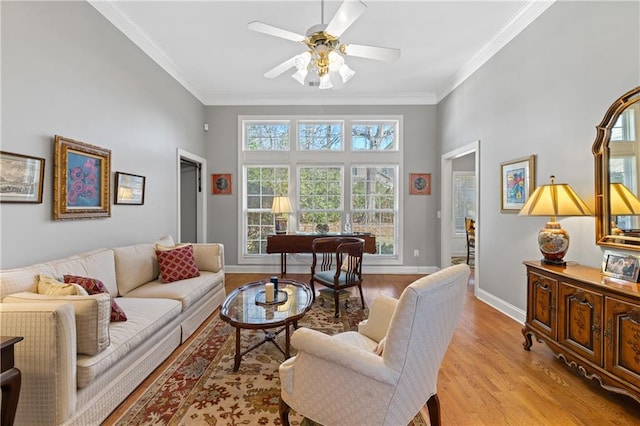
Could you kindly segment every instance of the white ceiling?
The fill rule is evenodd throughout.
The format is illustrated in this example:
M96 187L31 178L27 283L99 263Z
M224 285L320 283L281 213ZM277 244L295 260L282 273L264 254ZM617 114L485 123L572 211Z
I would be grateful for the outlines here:
M274 79L266 79L262 74L285 60L306 50L302 44L247 30L247 23L256 20L304 35L308 28L321 22L321 0L274 1L270 0L202 1L112 1L88 0L91 4L205 105L396 104L435 104L466 78L552 4L554 0L534 1L478 1L399 1L365 0L368 8L341 37L342 42L402 49L401 58L397 61L389 63L347 56L346 62L357 74L341 89L326 90L302 86L290 77L294 69ZM342 1L326 1L324 7L325 23L329 22Z

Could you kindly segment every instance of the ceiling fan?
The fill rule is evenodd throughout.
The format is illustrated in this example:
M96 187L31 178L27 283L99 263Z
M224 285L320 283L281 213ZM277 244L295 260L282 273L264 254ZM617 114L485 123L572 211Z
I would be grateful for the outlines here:
M309 86L317 86L321 89L328 89L333 87L331 75L339 74L344 84L356 73L345 63L344 56L351 56L384 61L393 61L400 57L400 49L341 43L339 37L354 23L367 7L361 0L344 0L329 24L324 24L324 0L321 0L321 24L315 25L309 28L304 36L290 31L257 21L250 22L247 29L301 43L307 46L308 50L292 57L268 71L263 75L268 78L275 78L290 69L296 67L296 72L291 76L304 86L307 80Z

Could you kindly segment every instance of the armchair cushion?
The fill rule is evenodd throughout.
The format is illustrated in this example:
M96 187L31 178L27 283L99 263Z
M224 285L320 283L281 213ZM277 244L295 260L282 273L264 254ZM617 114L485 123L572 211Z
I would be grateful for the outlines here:
M326 271L315 272L314 277L318 280L327 282L332 283L334 282L334 278L336 274L336 270L328 270ZM343 285L346 284L346 272L341 270L340 275L338 281L339 285Z

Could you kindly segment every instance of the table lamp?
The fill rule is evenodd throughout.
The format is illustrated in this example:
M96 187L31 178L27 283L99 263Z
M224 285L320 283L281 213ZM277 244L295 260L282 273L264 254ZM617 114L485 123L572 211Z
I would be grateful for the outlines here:
M593 214L583 201L568 184L555 184L555 176L550 176L551 184L538 186L520 211L518 215L537 216L550 216L550 221L546 223L545 227L539 231L538 238L539 248L543 256L542 263L563 266L567 264L563 259L569 247L569 235L556 220L556 216L587 216Z
M272 208L272 212L276 216L274 217L275 233L278 234L283 234L287 233L287 215L292 211L290 202L288 196L276 196L273 200Z
M611 183L609 192L610 208L610 216L621 216L640 215L640 200L623 183ZM617 227L617 221L611 220L611 234L616 235L622 235L624 232Z

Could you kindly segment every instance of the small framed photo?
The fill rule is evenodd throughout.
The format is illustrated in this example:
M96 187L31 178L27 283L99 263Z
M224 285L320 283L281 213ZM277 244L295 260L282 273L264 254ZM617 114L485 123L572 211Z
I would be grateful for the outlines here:
M506 213L518 213L528 200L534 189L535 185L535 155L521 158L501 163L500 165L501 179L501 212Z
M412 195L431 195L431 173L410 173L409 179L410 183L409 193Z
M146 177L120 172L115 172L115 197L114 204L129 205L144 205L145 185Z
M605 250L603 255L602 268L601 272L605 275L633 282L637 282L640 269L640 260L638 256L618 253L610 250Z
M220 174L211 174L211 188L212 194L217 195L227 195L232 194L232 173L224 173Z
M56 135L54 147L54 197L53 212L54 220L103 218L111 216L110 190L111 168L111 150Z
M2 151L0 151L0 203L42 203L44 173L45 159L19 154Z

